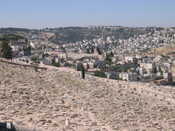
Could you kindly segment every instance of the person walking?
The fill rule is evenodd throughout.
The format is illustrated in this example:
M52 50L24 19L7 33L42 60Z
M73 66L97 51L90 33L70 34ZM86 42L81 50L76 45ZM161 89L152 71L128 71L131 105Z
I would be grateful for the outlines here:
M82 63L81 66L81 73L82 79L85 79L85 69Z

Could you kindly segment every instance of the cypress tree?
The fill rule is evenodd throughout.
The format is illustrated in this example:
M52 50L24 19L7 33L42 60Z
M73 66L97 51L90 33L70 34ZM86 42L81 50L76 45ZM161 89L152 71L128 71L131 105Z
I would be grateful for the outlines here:
M9 45L7 41L2 41L1 46L0 56L7 59L12 59L12 49Z

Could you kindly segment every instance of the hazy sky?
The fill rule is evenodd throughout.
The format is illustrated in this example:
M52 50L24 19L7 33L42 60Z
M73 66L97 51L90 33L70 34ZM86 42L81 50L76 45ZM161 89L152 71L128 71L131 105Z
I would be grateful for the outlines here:
M78 26L99 25L110 25L133 26L175 26L175 0L0 0L0 27L16 27L39 28L49 27L72 26Z

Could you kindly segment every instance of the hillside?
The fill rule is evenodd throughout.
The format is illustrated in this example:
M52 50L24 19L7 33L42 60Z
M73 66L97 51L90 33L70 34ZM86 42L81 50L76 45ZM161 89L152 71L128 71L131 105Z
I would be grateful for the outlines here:
M144 130L153 131L165 130L172 131L175 129L175 105L174 107L175 99L174 95L175 93L175 89L168 87L156 87L150 84L132 83L123 82L88 76L86 80L81 80L78 72L66 68L52 69L45 71L35 72L32 68L26 67L20 67L16 65L10 65L0 62L0 121L14 121L16 124L27 127L33 127L40 128L47 131L128 131Z
M166 55L174 53L175 47L175 45L173 44L166 46L154 49L153 49L149 52L148 53L156 55Z
M149 28L143 29L145 28L134 28L124 27L114 26L113 28L109 27L104 28L102 27L91 28L85 27L73 27L57 28L49 29L50 32L54 32L55 34L56 35L52 37L48 40L57 44L63 44L71 42L75 42L85 40L91 40L95 38L101 38L103 33L103 37L106 38L109 36L113 36L116 40L121 39L128 39L128 38L143 34L150 32L152 32L152 28L151 27ZM160 30L162 29L156 28L156 30Z

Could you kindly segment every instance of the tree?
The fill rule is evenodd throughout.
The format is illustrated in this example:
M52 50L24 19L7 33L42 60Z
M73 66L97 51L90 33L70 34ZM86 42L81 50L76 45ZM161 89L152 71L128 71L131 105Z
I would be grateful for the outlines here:
M8 41L2 41L1 46L0 52L0 56L7 59L12 59L12 48L9 46Z
M152 73L157 73L158 71L157 72L157 68L154 62L153 64Z
M39 63L39 59L38 56L32 56L31 58L31 62L32 61L35 63Z
M102 55L102 53L99 47L96 48L96 49L99 55Z
M28 47L24 49L24 55L29 56L31 55L31 46L28 46Z
M62 66L60 64L60 63L55 61L55 59L52 59L52 65L58 67Z
M98 77L106 78L106 76L104 72L102 71L96 71L95 70L94 75Z
M65 47L62 46L61 48L66 55L66 59L68 59L68 54Z
M111 55L108 55L107 53L105 60L107 64L111 65L112 63L112 59Z
M111 50L110 56L113 57L114 57L114 54Z

